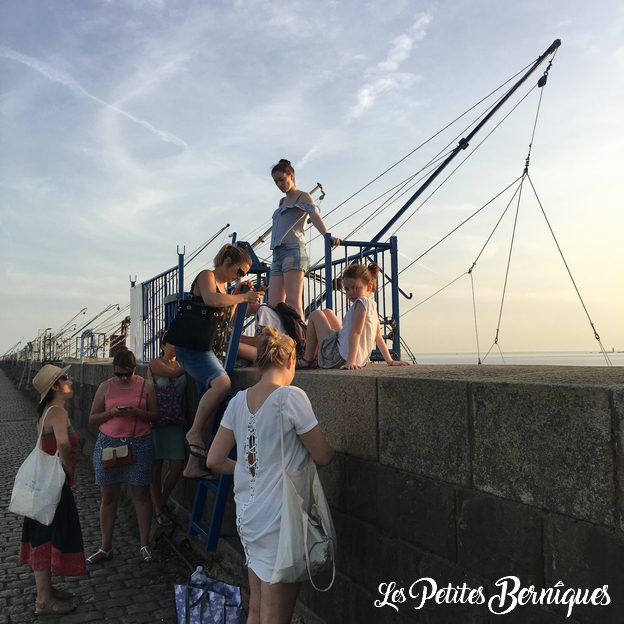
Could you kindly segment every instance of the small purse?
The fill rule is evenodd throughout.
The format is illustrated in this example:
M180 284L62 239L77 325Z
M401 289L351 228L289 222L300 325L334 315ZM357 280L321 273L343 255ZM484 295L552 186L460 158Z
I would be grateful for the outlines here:
M223 309L208 306L201 302L190 300L184 300L179 302L176 315L167 329L167 341L171 344L199 351L211 351L219 326L219 322L223 313ZM191 294L195 284L195 280L191 286Z
M116 447L102 448L102 464L103 468L108 469L131 465L133 462L132 450L130 444L127 444Z

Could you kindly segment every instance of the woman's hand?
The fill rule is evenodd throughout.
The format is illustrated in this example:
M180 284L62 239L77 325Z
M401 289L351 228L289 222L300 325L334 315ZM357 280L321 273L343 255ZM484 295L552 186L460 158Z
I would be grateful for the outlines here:
M387 363L388 366L409 366L411 365L407 362L400 360L392 360L388 362Z
M356 370L364 368L356 363L344 363L340 368L340 369L345 370Z
M334 248L341 245L342 241L340 238L331 236L333 237L331 237L332 248Z
M247 294L247 303L252 304L260 304L264 295L264 291L256 291L250 290Z

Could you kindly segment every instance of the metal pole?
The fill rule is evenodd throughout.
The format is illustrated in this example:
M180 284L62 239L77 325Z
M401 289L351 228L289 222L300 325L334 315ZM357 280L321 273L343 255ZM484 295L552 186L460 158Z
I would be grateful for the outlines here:
M401 357L400 330L399 298L398 279L398 248L396 235L390 238L391 248L390 252L391 260L391 273L393 278L391 283L392 303L392 315L394 323L393 350L400 361Z
M332 268L331 256L332 250L331 234L327 232L324 236L325 248L325 286L326 290L325 297L325 304L327 309L333 309L333 291Z
M435 170L394 216L376 235L371 242L375 242L381 239L396 222L413 203L422 194L453 159L457 156L459 152L467 148L470 141L481 128L492 118L511 96L528 78L547 57L554 52L559 47L561 43L560 39L556 39L551 45L534 63L531 67L511 88L475 128L465 137L459 140L458 144L450 154Z

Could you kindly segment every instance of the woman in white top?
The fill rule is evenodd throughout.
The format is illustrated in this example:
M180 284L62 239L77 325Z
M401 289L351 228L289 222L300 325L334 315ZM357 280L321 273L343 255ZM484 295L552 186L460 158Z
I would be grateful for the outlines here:
M320 215L320 211L309 193L297 189L295 182L295 170L287 159L281 159L270 171L276 185L286 196L280 200L279 205L272 218L272 231L270 247L273 253L269 285L269 305L274 308L281 302L286 302L298 311L300 318L304 321L304 314L302 303L304 276L309 267L309 260L306 252L304 228L308 215L315 228L322 234L326 234L328 230ZM332 237L333 246L341 245L340 239Z
M324 368L361 369L368 363L374 345L376 345L388 366L405 366L410 364L393 359L382 337L376 303L371 296L375 289L379 266L372 262L368 267L360 264L352 264L343 272L342 279L343 289L351 305L342 324L331 309L315 310L309 317L306 338L306 348L304 356L298 363L299 368L312 368L317 366Z
M284 422L284 456L287 470L298 470L308 462L310 456L319 465L327 465L333 457L333 450L322 433L305 392L299 388L290 386L295 374L296 353L294 340L267 326L264 330L258 349L257 365L262 371L261 379L255 386L240 392L230 401L207 457L207 467L215 473L234 474L234 487L237 527L247 560L250 589L248 624L278 624L290 622L300 583L270 583L276 558L279 538L283 487L280 442L280 422L282 415ZM236 461L227 458L235 444L238 448Z

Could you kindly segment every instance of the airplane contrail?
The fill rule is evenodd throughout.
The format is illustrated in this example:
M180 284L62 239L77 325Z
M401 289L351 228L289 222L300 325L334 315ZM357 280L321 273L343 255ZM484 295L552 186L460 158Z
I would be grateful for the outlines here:
M0 58L5 58L13 60L22 64L39 73L51 81L61 84L69 89L76 95L89 99L113 111L135 123L145 128L165 142L172 143L183 148L187 148L188 144L182 139L172 133L158 129L147 121L136 117L128 112L100 99L83 88L77 81L58 70L36 59L13 50L0 44Z

